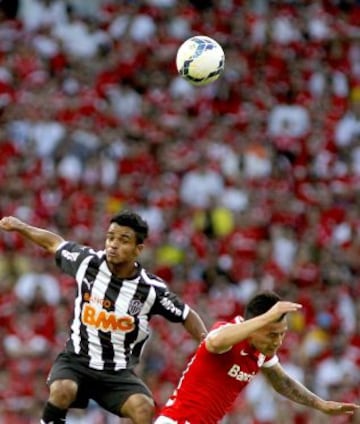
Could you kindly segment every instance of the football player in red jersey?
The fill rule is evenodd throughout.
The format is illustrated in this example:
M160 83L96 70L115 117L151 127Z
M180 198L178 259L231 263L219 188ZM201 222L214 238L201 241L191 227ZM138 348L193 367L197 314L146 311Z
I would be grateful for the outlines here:
M260 369L276 391L294 402L317 409L329 415L344 414L352 414L360 406L355 404L327 401L320 398L286 373L280 364L276 353L281 345L287 330L286 314L297 311L301 308L300 304L281 300L277 294L272 292L262 292L253 297L248 304L245 311L245 320L239 317L230 322L219 322L215 324L205 339L200 345L184 371L176 389L160 412L155 424L214 424L219 422L230 409L238 395L255 376Z

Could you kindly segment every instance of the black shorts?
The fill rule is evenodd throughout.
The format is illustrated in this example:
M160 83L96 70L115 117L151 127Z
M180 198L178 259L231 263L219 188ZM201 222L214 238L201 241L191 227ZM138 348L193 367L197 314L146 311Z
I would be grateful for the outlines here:
M148 388L136 374L130 369L124 369L116 371L100 370L91 369L79 360L76 354L66 352L62 352L57 357L51 369L46 383L49 385L56 380L67 379L75 381L78 385L77 397L70 408L78 408L82 409L86 408L90 399L95 401L106 410L116 415L120 416L120 409L129 396L133 394L144 394L152 398L152 394Z

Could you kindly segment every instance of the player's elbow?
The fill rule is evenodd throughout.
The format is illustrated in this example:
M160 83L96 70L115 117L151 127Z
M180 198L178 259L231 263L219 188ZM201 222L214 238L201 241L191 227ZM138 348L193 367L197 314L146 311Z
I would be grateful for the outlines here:
M218 334L209 334L206 338L205 342L206 348L209 352L214 353L222 353L228 350L231 346L230 347L226 345L225 344L223 338Z
M47 250L47 252L51 254L55 254L57 250L59 245L46 245L48 246L44 246L45 250Z
M64 239L59 236L55 236L51 238L44 243L43 248L45 248L49 253L54 254L55 254L61 244L64 243Z

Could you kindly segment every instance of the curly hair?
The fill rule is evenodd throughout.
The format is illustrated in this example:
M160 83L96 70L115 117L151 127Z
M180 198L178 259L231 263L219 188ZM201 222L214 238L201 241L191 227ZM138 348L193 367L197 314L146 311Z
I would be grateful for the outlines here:
M115 223L121 226L125 226L133 229L136 235L136 240L137 244L142 244L148 236L149 229L147 223L141 216L134 212L127 210L125 210L120 213L116 215L111 218L110 223Z

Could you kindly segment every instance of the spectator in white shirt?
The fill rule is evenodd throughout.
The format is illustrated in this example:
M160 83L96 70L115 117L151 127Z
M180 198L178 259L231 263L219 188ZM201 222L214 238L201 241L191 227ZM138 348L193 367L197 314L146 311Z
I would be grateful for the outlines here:
M222 175L214 170L211 169L207 166L206 159L200 158L197 168L185 174L180 187L180 197L183 202L195 208L206 208L211 204L213 199L221 195L224 188L224 181Z

